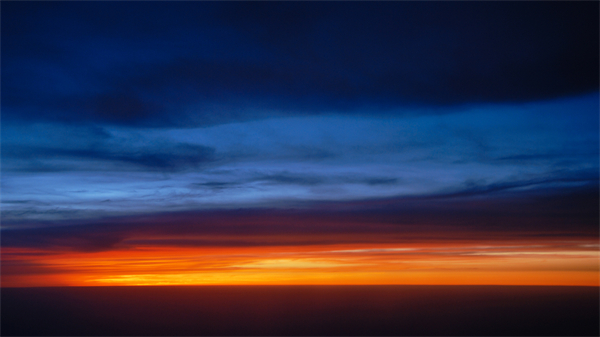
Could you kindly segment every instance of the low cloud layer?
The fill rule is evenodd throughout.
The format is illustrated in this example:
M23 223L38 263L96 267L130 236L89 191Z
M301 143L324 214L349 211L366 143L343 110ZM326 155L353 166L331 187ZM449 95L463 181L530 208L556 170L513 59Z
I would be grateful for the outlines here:
M598 235L597 184L581 188L557 189L525 193L517 196L511 193L496 195L445 195L374 200L359 202L341 202L321 204L319 208L273 209L180 212L107 218L100 220L45 222L31 221L19 224L10 230L4 230L2 234L2 247L24 247L58 251L77 251L90 252L146 246L207 247L228 247L374 243L447 242L466 240L576 240Z

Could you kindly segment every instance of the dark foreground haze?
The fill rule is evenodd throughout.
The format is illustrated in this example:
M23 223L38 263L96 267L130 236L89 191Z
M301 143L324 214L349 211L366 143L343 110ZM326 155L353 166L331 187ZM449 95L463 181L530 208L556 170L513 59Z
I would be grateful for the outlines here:
M132 287L2 288L2 336L18 335L549 335L599 335L599 287L482 286L146 286Z

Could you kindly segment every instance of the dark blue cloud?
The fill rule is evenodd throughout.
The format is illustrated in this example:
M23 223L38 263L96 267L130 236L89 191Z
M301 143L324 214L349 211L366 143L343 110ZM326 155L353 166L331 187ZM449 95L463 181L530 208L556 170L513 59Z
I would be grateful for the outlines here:
M152 147L128 149L112 149L104 147L80 148L73 148L69 149L37 146L6 146L3 150L3 157L9 160L19 159L27 161L27 165L18 169L22 171L54 171L59 168L51 163L47 165L39 165L39 161L62 159L70 160L72 165L78 161L93 160L108 162L115 162L123 164L128 164L150 170L175 171L196 167L215 160L214 149L209 147L187 144L173 144L167 147ZM65 170L79 170L76 166L64 167Z
M176 125L180 126L203 125L258 118L271 114L312 114L326 111L357 112L366 107L378 113L386 113L399 106L443 106L487 102L523 102L598 91L598 2L555 2L431 3L427 2L309 3L220 3L188 2L178 3L94 2L72 3L9 2L3 5L2 26L3 55L2 70L2 105L4 120L41 120L153 126Z
M481 184L475 181L468 181L464 184L456 191L431 196L431 198L452 198L459 197L478 196L500 192L529 189L542 186L544 191L548 185L569 183L582 184L585 186L597 186L599 181L598 170L587 170L589 171L567 172L557 172L550 176L526 180L510 181L504 181L500 183L485 184Z
M400 179L387 177L359 177L347 175L345 176L332 176L312 174L296 174L284 171L276 174L265 174L254 176L244 180L236 181L213 181L202 183L193 183L189 186L193 188L207 188L219 190L229 188L242 186L245 184L257 182L264 182L275 185L290 185L313 186L341 183L358 184L363 184L375 186L380 185L394 185L400 183Z

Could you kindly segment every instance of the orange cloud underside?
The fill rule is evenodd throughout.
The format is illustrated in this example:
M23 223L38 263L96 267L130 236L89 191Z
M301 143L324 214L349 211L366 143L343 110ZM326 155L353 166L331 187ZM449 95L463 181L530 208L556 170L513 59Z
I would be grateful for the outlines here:
M597 240L585 241L528 242L473 242L390 244L358 244L297 246L209 247L139 246L99 252L62 252L16 248L2 248L2 287L57 286L156 285L192 285L215 284L221 285L332 284L423 284L472 285L476 284L515 285L599 285L599 253Z

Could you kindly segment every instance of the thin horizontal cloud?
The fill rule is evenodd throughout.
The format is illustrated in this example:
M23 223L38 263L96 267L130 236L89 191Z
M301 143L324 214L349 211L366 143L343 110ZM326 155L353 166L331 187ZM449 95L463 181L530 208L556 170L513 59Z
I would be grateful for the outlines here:
M328 175L306 174L300 174L283 171L278 173L259 175L243 180L230 182L220 181L212 181L201 183L192 183L191 188L207 188L217 190L221 190L227 188L239 187L249 183L264 182L269 184L284 185L295 185L308 186L327 185L339 183L356 184L362 184L375 186L382 185L394 185L400 183L400 179L387 177L371 177L343 176L337 176L333 177Z
M441 193L434 198L442 197L447 198L483 195L496 192L509 191L515 189L528 189L542 186L546 186L556 184L582 184L590 186L598 185L599 179L597 170L590 170L581 172L567 172L548 177L525 180L511 181L507 181L499 183L485 184L478 184L477 182L467 181L459 191L447 193Z
M54 171L51 160L70 160L67 165L74 162L87 160L96 161L118 162L122 164L127 164L152 170L158 170L175 171L201 165L215 160L214 149L209 147L189 144L174 144L165 148L158 147L134 148L123 148L119 149L102 147L82 148L73 148L69 149L38 146L5 146L2 156L8 159L34 160L39 167L26 165L25 171ZM44 160L51 161L44 166L38 163ZM77 168L71 166L72 170Z

